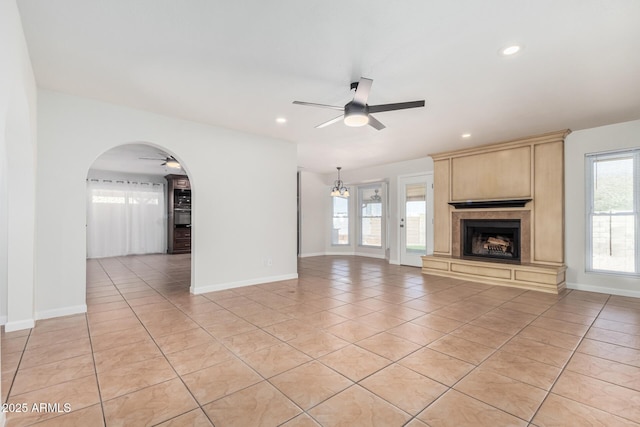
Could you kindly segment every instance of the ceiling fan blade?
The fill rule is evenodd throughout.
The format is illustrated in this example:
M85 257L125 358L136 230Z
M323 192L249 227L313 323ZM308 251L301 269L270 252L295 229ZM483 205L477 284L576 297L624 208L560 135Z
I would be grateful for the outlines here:
M425 105L425 100L419 100L421 101L403 102L401 103L385 104L369 106L368 109L370 113L376 113L397 110L413 108L424 107Z
M305 102L297 101L293 101L293 104L299 105L316 107L325 108L341 111L344 111L344 107L334 106L323 104Z
M368 99L370 90L373 82L373 80L367 78L361 77L358 83L356 91L354 95L353 102L357 104L364 105L366 104Z
M344 115L341 115L337 117L325 122L318 125L314 128L322 128L338 122L344 119Z
M373 127L378 131L384 129L386 126L372 116L370 114L368 117L369 121L368 124Z
M166 158L153 158L141 157L137 159L153 160L166 160Z

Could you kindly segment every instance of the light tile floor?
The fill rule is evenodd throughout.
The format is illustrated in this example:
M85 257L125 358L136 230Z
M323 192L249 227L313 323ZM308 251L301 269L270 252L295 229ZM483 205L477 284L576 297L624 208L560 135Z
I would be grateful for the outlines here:
M88 260L87 314L39 321L34 329L2 334L2 398L14 411L26 402L28 413L8 412L8 425L73 426L254 426L476 426L640 426L640 299L573 291L558 296L424 275L416 268L394 266L380 260L355 257L315 257L300 260L299 279L222 291L196 296L189 294L190 257L151 255ZM33 403L61 404L33 412ZM65 413L64 403L70 404L71 412Z

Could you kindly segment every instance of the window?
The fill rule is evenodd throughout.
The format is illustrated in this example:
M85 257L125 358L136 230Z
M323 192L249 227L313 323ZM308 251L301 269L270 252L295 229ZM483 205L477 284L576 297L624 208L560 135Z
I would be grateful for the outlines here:
M349 245L349 208L348 198L341 197L337 196L338 197L332 197L333 203L333 218L332 241L332 245Z
M416 184L407 184L405 187L405 216L406 220L404 225L405 239L405 250L408 252L414 252L420 254L426 254L426 183L418 183Z
M382 246L382 198L380 194L380 185L373 187L363 187L359 188L359 200L361 209L360 214L360 245L381 248Z
M166 213L164 185L156 183L144 183L90 179L87 184L87 258L95 258L117 256L122 256L132 254L165 253L167 248L166 231Z
M588 218L587 225L587 270L591 271L640 274L640 211L640 149L614 153L587 155Z

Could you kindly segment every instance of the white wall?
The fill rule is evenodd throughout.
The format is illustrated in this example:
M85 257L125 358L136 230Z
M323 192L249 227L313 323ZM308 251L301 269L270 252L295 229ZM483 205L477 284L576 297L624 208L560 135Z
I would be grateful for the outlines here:
M6 322L7 331L33 326L35 197L36 135L36 86L17 7L14 0L0 0L0 202L0 318Z
M586 244L586 219L585 154L640 147L640 120L572 132L565 140L565 219L566 239L567 285L570 288L640 297L640 279L608 274L589 273L585 272Z
M297 277L296 254L296 147L292 143L256 136L48 91L40 91L39 95L37 225L36 316L42 318L83 311L85 306L86 242L85 219L85 182L89 168L97 157L114 146L133 142L150 144L176 155L190 177L193 197L192 292L197 293L250 284ZM62 191L65 195L64 204L58 199Z
M301 244L300 257L324 255L326 240L329 238L326 233L327 216L329 213L328 196L328 187L324 181L324 176L319 174L307 171L300 171L301 197Z
M387 256L390 263L399 264L398 217L398 176L433 172L433 160L429 157L381 165L354 170L341 170L341 178L349 188L362 184L384 181L388 184L387 188L389 200L389 213L387 218L389 234L387 245L389 249ZM325 186L320 196L325 199L324 216L325 220L322 225L325 235L325 253L332 254L352 254L367 255L363 249L357 247L353 233L352 234L352 245L346 246L332 246L330 237L331 229L331 203L329 193L331 187L337 176L337 172L324 175ZM353 219L350 223L351 233L355 225ZM353 212L351 218L356 218ZM353 200L350 206L354 206Z
M5 323L5 330L9 331L33 326L34 259L35 201L36 103L36 86L18 11L14 0L0 0L0 323ZM5 413L0 410L0 426L5 426Z

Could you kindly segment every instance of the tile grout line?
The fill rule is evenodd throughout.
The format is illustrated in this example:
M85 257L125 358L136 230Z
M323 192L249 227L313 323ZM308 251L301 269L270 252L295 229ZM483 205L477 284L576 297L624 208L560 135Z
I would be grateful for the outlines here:
M270 385L279 390L279 389L272 384L267 377L264 377L261 373L257 371L228 347L227 347L225 343L213 335L202 325L197 321L191 317L189 313L185 312L181 307L177 305L172 301L163 295L164 298L177 309L195 323L199 328L203 330L217 342L221 345L226 349L232 353L234 359L246 366L262 378L262 381L268 382ZM171 363L162 349L158 346L150 332L147 329L147 331L151 338L156 344L163 355L176 374L181 380L185 387L193 397L198 406L213 425L213 420L210 419L209 416L202 406L207 405L222 399L230 395L247 389L259 383L257 383L246 386L239 389L230 394L221 396L209 402L202 404L198 401L184 381L179 373L175 369ZM263 330L263 328L248 321L234 313L228 309L220 305L221 311L223 310L232 314L237 317L246 321L265 333L269 334L269 332ZM217 303L209 298L205 295L203 295L204 298L217 305ZM301 413L306 412L295 403L296 402L290 401L295 405L301 410ZM274 336L273 337L286 344L287 343ZM195 372L209 368L207 367L194 371ZM211 366L215 366L221 363L225 363L222 361ZM283 373L295 368L295 367L282 372ZM272 378L282 373L280 373L269 378ZM270 307L262 305L266 308L270 308ZM298 413L294 418L301 414ZM146 328L142 322L140 321L142 325ZM132 307L132 311L136 312ZM237 296L243 296L242 294ZM252 299L255 302L260 303ZM184 414L180 414L179 416ZM284 422L288 422L288 420ZM192 372L188 373L191 374Z
M123 299L127 304L136 318L139 322L162 355L165 360L174 372L199 408L210 421L213 425L213 421L209 419L209 417L184 381L180 374L176 370L160 347L151 333L139 317L138 314L121 292L115 283L114 286ZM168 380L162 381L156 384L152 384L110 399L113 400L132 393L136 392L161 384L174 380L169 378ZM192 411L194 409L189 409L189 410L168 419L163 420L156 424L155 425L159 424L186 414ZM153 289L149 284L136 273L127 266L125 265L128 269L144 282L146 286L148 286ZM174 303L158 292L162 297L175 307L177 308ZM105 416L105 426L106 424L106 414ZM97 367L96 369L96 376L97 374Z
M580 339L573 350L570 356L562 367L559 373L549 388L547 393L542 401L534 413L529 423L533 425L533 421L540 410L551 393L557 382L564 372L576 353L581 343L583 342L592 326L595 322L611 297L609 296L600 309L597 315L593 319L587 330L580 338Z
M502 412L506 413L524 421L530 424L530 420L525 420L522 418L486 402L480 400L460 390L453 388L458 384L465 378L478 369L488 359L499 351L511 341L519 335L525 328L529 326L544 314L548 311L560 301L566 298L571 292L564 296L546 309L546 310L539 314L521 328L514 334L509 339L499 346L478 364L454 383L450 386L444 385L450 388L446 391L454 390L472 399L477 400ZM527 292L529 291L527 290L518 295L517 295L510 299L504 301L499 305L493 308L489 311L461 325L447 333L445 336L438 338L438 340L448 336L453 332L465 326L470 325L474 321L483 316L490 313L495 310L512 301ZM545 390L533 385L505 376L520 383L535 387L542 390L546 391L545 400L550 391ZM466 363L471 363L464 360L458 358L454 356L443 353L435 349L430 349L432 350L453 358L460 360ZM420 411L421 413L434 403L441 397L447 392L445 392ZM471 298L486 291L481 291L477 293L468 297L462 299L461 301ZM457 302L441 307L443 308L457 303ZM531 418L531 420L535 417L535 413ZM486 328L482 328L491 331L493 330ZM428 345L427 345L422 348L428 348ZM542 404L542 402L538 407L538 409ZM463 286L461 284L457 286ZM530 314L529 312L524 314ZM440 310L438 309L433 311Z
M31 327L27 335L27 340L26 338L25 343L20 353L20 357L14 373L13 373L9 387L9 390L7 390L7 397L5 403L9 401L10 397L14 397L11 394L18 372L22 363L27 346L33 330Z
M587 337L587 335L602 312L611 299L612 295L608 295L607 299L603 304L598 313L594 318L589 327L576 346L570 357L562 368L561 372L556 378L551 386L547 395L537 410L532 419L533 420L548 397L551 393L561 375L566 371L567 367L577 352L580 345ZM566 396L558 395L559 396L585 406L604 412L613 416L619 417L630 421L635 422L619 414L615 414L608 411L587 404L583 402L577 401ZM628 389L633 390L618 384L617 384L588 375L580 374L590 378L609 383L619 387L623 387Z
M412 415L394 405L394 404L388 401L374 392L367 389L361 383L361 382L388 367L399 363L399 361L423 349L428 348L431 350L439 353L444 354L457 360L463 360L453 356L449 355L438 350L432 349L428 347L430 344L448 336L455 337L452 333L461 328L471 325L471 323L479 318L500 308L510 309L508 307L503 307L507 304L513 302L513 300L526 293L526 291L521 294L513 297L507 300L502 301L499 305L493 307L488 311L470 320L464 322L460 325L445 334L441 337L426 344L422 345L418 348L396 360L391 359L389 364L385 365L385 367L379 369L356 381L352 381L352 384L346 388L350 388L357 384L379 398L388 404L409 415L408 423L417 418L420 413L436 402L445 394L458 384L471 373L482 367L483 364L490 358L498 352L515 338L521 334L523 330L530 326L534 322L540 318L544 318L560 322L569 323L573 324L575 321L570 321L562 320L562 318L546 317L544 315L555 308L557 308L557 305L571 295L571 291L556 301L539 314L529 313L527 314L535 314L534 318L523 326L513 335L499 346L494 349L487 357L485 357L466 374L450 387L445 384L446 390L435 398L426 406L416 413L416 415ZM594 316L585 332L579 336L579 340L576 345L572 350L567 360L560 369L560 371L550 386L541 402L538 406L530 420L532 421L527 421L532 427L533 423L533 420L540 410L548 398L559 379L566 370L569 364L577 352L577 350L581 344L586 339L589 332L595 327L594 325L611 300L612 296L609 295L600 308L597 315ZM169 303L169 304L195 323L201 329L202 329L210 336L218 342L225 348L229 350L230 348L213 335L203 326L192 318L193 312L185 311L188 305L176 305L178 304L169 298L172 298L156 288L141 277L135 269L135 264L129 264L121 262L121 265L145 283L145 285L151 289ZM423 298L431 293L424 294L419 297L414 297L408 300L400 302L395 302L395 297L391 298L391 301L377 298L381 295L385 295L389 292L395 295L396 288L401 289L401 286L394 283L384 286L376 280L374 285L361 287L359 281L354 279L352 283L362 289L372 289L381 290L382 288L386 288L383 293L365 298L364 300L374 299L387 304L392 304L399 307L403 306L405 303ZM144 328L148 335L164 356L166 361L170 365L177 376L182 380L182 376L178 373L168 359L164 351L159 346L155 339L138 316L137 312L125 297L116 284L111 279L111 284L127 304L129 308L133 313L140 324ZM394 326L395 327L410 323L414 320L425 315L432 314L443 308L454 305L458 303L480 295L489 289L484 289L486 290L479 291L472 295L469 295L457 301L449 303L443 306L429 312L425 312L417 317L407 320L402 318L400 319L405 321L398 325ZM241 359L241 356L237 355L231 350L230 350L237 359L246 365L260 376L262 380L279 390L271 381L274 377L294 369L304 364L293 367L268 378L262 375ZM355 304L356 303L333 298L337 296L326 292L320 297L335 299L344 303L338 306L329 308L325 307L318 312L327 312L331 313L331 309L338 307ZM29 341L32 331L29 332L29 337L26 341L22 351L20 357L12 382L12 385L23 361L27 345ZM262 304L258 298L252 298L250 294L243 294L238 295L249 299L256 303L263 305L267 309L279 312L282 307L276 308ZM259 326L251 322L250 323L260 331L276 338L281 342L292 346L288 342L281 339L264 329L265 328L272 325ZM334 369L329 366L325 365L320 361L318 359L326 355L315 357L300 350L294 347L296 350L300 351L310 357L312 361L317 361L338 374L344 376ZM464 286L462 282L457 284L432 293L435 295L441 292L445 292L450 290L459 289ZM282 294L283 291L279 290L267 289L266 288L260 290L263 292L269 292L269 294L277 295L284 298L288 297ZM346 340L348 345L352 345L359 348L362 348L367 351L372 351L360 346L362 345L357 343L363 341L371 337L368 337L357 341ZM309 276L305 282L305 292L308 292L309 287L312 286L315 276ZM302 410L297 404L290 399L287 399L302 411L290 419L295 418L303 414L305 414L315 420L306 410ZM345 389L330 396L321 402L317 403L312 407L307 410L310 410L325 402L329 399L347 389ZM329 283L336 282L337 279L331 275L324 275L325 279L322 279ZM371 312L374 313L380 313L384 315L394 316L383 312L389 308L379 308ZM96 365L91 334L89 336L93 360L95 368ZM386 328L381 331L377 331L372 337L378 335L385 333L391 333L387 331L393 328ZM244 317L233 312L224 307L221 307L235 316L246 321L247 321ZM195 398L186 384L182 381L183 384L191 394L200 409L204 411L199 403ZM344 290L344 284L340 287L334 289L341 291L340 295L350 291ZM332 334L323 327L322 328L318 328L316 332L319 331ZM496 407L492 405L488 405L508 414L513 415L508 412ZM519 380L514 380L537 388L541 388ZM99 397L100 395L101 406L103 403L100 388L98 387ZM84 318L88 329L89 328L88 315ZM384 273L380 276L373 275L374 278L380 278L384 279ZM168 275L164 276L176 282L176 279ZM614 415L617 415L610 412L596 408L595 409ZM103 414L103 421L106 421L104 411L104 406L102 406ZM343 273L346 277L350 273L348 269ZM411 284L411 288L421 286L418 284ZM217 303L205 296L204 298L215 304ZM213 400L213 402L231 395L231 394ZM543 329L548 329L552 331L557 330L546 327L540 327ZM170 420L183 415L182 413L169 419ZM346 318L343 323L350 320L355 318ZM489 331L493 331L482 326L478 326L477 327L486 329ZM610 383L623 387L625 386L614 383ZM591 406L586 404L582 404L588 407L595 408ZM252 386L249 386L235 392L243 390ZM590 375L586 375L591 378L597 378ZM155 285L161 289L162 285ZM583 301L590 301L587 297ZM97 368L95 372L97 382ZM301 304L305 304L307 302L298 302ZM537 342L545 344L542 340ZM355 319L356 319L363 316L356 316ZM402 295L401 291L396 294ZM450 319L448 317L440 315L445 318ZM406 339L404 337L398 336L402 339ZM374 355L379 353L373 351ZM532 300L529 304L534 304ZM400 278L392 280L401 280ZM570 311L566 314L572 314ZM10 393L9 391L7 395L9 397ZM284 423L288 422L290 420L286 420ZM578 315L580 313L572 313ZM399 278L402 275L398 274ZM509 309L516 311L520 310ZM474 399L479 400L473 397L470 397ZM594 300L591 302L598 302ZM298 318L294 316L293 319ZM465 340L467 338L460 338ZM436 312L435 315L439 315ZM626 347L624 344L622 347ZM379 355L381 356L387 358L385 356ZM417 373L419 374L425 376L423 374ZM208 417L205 411L205 415ZM149 264L144 264L148 266ZM126 282L122 284L127 284ZM607 382L609 381L601 380ZM144 306L145 304L140 305Z
M88 335L94 367L95 378L96 382L102 415L103 424L106 426L106 417L100 384L98 377L97 370L97 365L95 359L95 354L93 346L93 341L90 326L89 327L88 310L85 316L85 320L87 328ZM104 267L99 260L98 263L105 273L109 277ZM112 281L112 285L115 286ZM88 286L85 284L85 288Z

